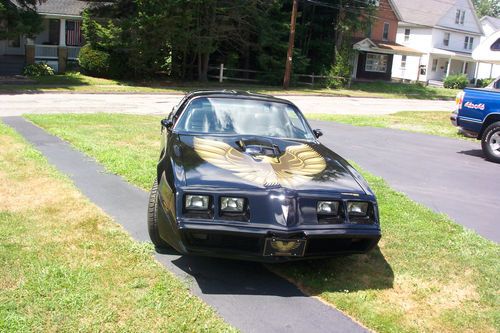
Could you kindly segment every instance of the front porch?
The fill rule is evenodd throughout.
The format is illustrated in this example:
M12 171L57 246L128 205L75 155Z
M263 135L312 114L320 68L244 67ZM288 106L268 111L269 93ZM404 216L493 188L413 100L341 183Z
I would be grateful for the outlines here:
M396 43L374 41L368 38L365 38L355 43L353 46L355 53L353 61L353 71L351 77L355 79L382 80L390 81L392 76L393 65L396 60L400 63L406 66L406 58L409 56L421 56L422 53L418 51ZM404 58L404 61L399 60Z
M442 82L448 75L465 74L471 83L476 77L476 70L478 66L478 63L474 61L471 55L467 53L455 52L449 51L447 50L435 49L429 54L427 81L430 82Z
M83 38L81 28L82 19L73 17L45 17L43 21L44 30L33 39L27 39L26 46L26 60L27 64L37 62L46 62L49 66L53 67L56 72L65 72L68 61L77 61L80 49L83 44Z

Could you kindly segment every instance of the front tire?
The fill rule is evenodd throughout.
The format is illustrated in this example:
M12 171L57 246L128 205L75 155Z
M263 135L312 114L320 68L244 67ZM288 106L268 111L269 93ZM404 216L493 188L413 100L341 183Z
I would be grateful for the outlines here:
M488 160L496 163L500 163L500 121L492 124L487 127L483 133L481 141L482 147L483 152Z
M170 245L161 238L159 234L158 225L158 184L156 180L155 180L149 196L147 221L148 225L148 232L151 240L153 244L158 252L163 252L160 250L169 249Z

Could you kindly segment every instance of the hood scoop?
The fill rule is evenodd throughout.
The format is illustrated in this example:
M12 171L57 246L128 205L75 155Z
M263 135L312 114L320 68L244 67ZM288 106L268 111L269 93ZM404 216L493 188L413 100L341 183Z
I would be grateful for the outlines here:
M250 139L248 140L239 140L237 143L240 148L246 153L253 156L257 156L280 157L281 153L278 146L274 144L271 140L261 139Z

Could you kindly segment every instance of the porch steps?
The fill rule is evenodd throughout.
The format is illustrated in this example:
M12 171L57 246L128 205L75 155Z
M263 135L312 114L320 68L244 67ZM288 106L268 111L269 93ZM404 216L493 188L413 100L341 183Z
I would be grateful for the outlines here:
M1 55L3 56L0 56L0 75L3 76L17 75L22 74L23 69L25 65L25 61L24 56L5 55Z
M444 85L443 81L433 80L428 80L428 86L441 87L441 88L445 86Z

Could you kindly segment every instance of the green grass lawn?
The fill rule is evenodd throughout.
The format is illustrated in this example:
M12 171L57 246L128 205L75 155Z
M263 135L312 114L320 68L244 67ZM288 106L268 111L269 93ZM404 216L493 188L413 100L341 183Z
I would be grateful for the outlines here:
M469 138L459 133L457 127L453 126L450 121L450 112L444 112L438 111L434 112L422 111L405 111L392 114L384 115L345 115L323 114L306 114L306 117L311 120L332 121L357 126L364 126L396 129L429 134L459 139L470 140L476 140L473 138Z
M207 332L236 331L220 319L212 309L190 293L186 284L180 281L153 259L153 247L147 243L136 243L121 228L77 191L70 181L50 166L43 156L32 148L12 130L0 123L0 332Z
M272 270L293 281L309 293L320 297L375 331L387 332L497 332L500 328L499 293L500 247L453 222L444 215L437 214L391 189L382 179L363 171L379 201L383 232L383 237L377 249L366 255L356 255L325 260L270 266ZM31 115L27 117L40 126L68 141L78 149L97 159L111 172L119 174L132 183L148 191L154 176L159 147L159 116L143 116L98 114L74 115Z
M76 92L107 93L121 92L126 93L182 93L196 89L229 89L246 90L260 93L273 94L303 94L360 97L403 98L420 99L452 99L457 95L457 90L423 86L415 84L404 84L381 82L355 82L350 89L339 89L315 88L295 87L286 91L277 86L240 84L228 82L221 84L214 82L203 83L197 82L147 81L126 81L96 78L73 72L66 73L68 74L33 78L34 83L22 85L0 85L0 92L43 91L47 92L52 91L59 92L63 91Z

